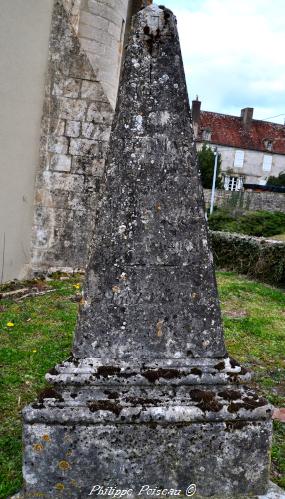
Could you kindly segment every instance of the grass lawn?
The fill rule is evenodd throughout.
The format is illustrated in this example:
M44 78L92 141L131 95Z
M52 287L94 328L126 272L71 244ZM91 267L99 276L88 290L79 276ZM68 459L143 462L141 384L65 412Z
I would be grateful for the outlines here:
M284 234L274 235L276 236L271 236L270 239L272 239L285 242L285 232Z
M70 355L73 334L76 318L77 304L72 299L78 290L79 276L63 280L57 279L46 283L54 290L52 293L22 300L2 299L0 303L0 332L1 338L0 361L1 372L0 419L1 423L0 442L0 498L6 498L21 488L21 460L21 409L36 398L37 393L45 386L44 375L49 369ZM248 366L256 373L255 384L274 405L285 407L285 294L280 290L242 278L230 272L219 272L217 276L223 312L226 340L229 353ZM285 425L276 421L272 454L272 480L285 488Z

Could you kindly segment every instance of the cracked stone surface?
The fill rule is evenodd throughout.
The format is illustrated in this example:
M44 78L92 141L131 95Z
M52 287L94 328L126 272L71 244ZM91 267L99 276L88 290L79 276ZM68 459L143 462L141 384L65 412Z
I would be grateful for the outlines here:
M74 354L78 357L106 356L124 359L144 358L223 357L225 352L212 258L209 249L202 190L199 177L185 80L175 19L169 11L150 6L139 14L129 44L109 148L104 191L99 207L94 240L74 347Z
M25 497L40 495L44 497L86 498L96 484L133 490L126 498L150 497L137 492L145 485L185 491L191 483L197 484L197 497L257 497L268 492L268 482L272 425L272 408L265 399L246 386L251 374L226 354L218 297L203 205L203 196L198 171L186 86L175 17L168 9L149 5L135 16L127 50L117 109L111 135L105 179L97 214L96 228L71 358L51 370L46 377L51 386L42 392L37 401L24 409L24 457Z

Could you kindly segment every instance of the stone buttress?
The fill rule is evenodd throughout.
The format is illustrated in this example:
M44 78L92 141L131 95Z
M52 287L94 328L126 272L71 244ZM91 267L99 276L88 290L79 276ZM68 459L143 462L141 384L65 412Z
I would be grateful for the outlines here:
M96 228L74 342L73 357L52 369L46 379L54 386L35 403L24 409L25 433L24 477L26 498L40 494L44 497L86 498L96 484L132 490L127 497L150 497L139 492L143 485L185 491L190 484L196 484L199 496L241 497L263 494L267 491L271 434L271 405L247 386L251 374L226 354L212 256L210 250L185 80L175 16L165 7L149 6L135 16L129 41L107 159L104 185L97 213Z

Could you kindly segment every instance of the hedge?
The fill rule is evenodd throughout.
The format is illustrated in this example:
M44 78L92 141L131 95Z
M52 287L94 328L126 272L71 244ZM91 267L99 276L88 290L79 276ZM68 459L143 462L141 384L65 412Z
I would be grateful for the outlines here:
M217 231L210 231L214 259L216 267L227 270L232 270L258 280L279 286L285 286L285 243L278 241L232 233Z

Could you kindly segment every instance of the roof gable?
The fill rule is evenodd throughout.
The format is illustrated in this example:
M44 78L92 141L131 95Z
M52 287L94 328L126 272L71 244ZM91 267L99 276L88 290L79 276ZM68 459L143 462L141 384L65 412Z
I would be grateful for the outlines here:
M197 141L203 141L203 130L207 129L211 129L211 142L216 144L243 149L248 149L275 154L285 154L285 127L284 125L253 119L249 127L244 126L242 118L234 116L205 111L201 111L200 116L199 131ZM266 141L272 141L272 148L266 147Z

